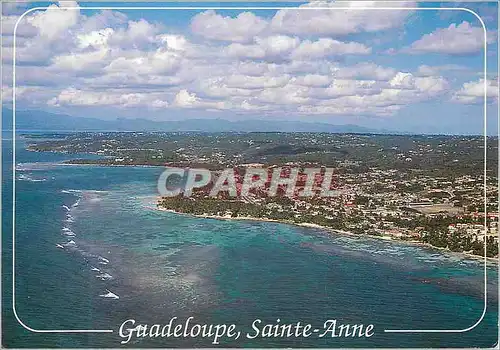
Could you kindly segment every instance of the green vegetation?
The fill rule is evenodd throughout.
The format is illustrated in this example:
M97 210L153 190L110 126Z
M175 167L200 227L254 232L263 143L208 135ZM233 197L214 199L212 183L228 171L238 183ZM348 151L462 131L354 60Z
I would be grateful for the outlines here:
M231 198L222 195L217 199L209 198L203 190L189 198L179 197L161 199L159 206L180 212L198 215L259 218L299 224L308 223L355 233L394 237L399 239L421 241L437 247L483 255L484 219L484 193L486 189L488 215L498 211L497 169L498 165L498 138L488 137L487 142L487 173L484 179L484 138L479 136L372 135L354 134L304 133L248 133L154 132L108 132L104 133L79 133L56 135L29 137L33 142L28 148L33 151L63 152L73 154L87 153L100 156L93 159L74 159L69 163L112 165L148 165L199 168L214 170L233 167L241 174L249 166L273 167L278 166L315 167L334 168L333 187L341 192L340 196L331 198L314 197L302 198L277 196L269 198L261 193L252 193L246 198ZM487 256L498 255L497 238L497 218L490 215L487 221Z
M75 160L71 162L125 165L146 165L183 164L191 166L196 164L215 169L247 163L261 163L267 165L279 165L291 162L331 167L336 166L348 167L350 173L363 173L374 167L380 169L396 169L410 173L424 172L428 175L450 178L465 175L476 175L482 171L484 154L484 138L479 136L372 135L352 134L306 133L217 133L185 132L108 132L104 133L80 133L66 134L63 140L37 141L28 148L37 151L51 151L71 153L90 153L106 156L103 160ZM497 169L498 138L489 137L487 145L487 158L488 170L495 174Z

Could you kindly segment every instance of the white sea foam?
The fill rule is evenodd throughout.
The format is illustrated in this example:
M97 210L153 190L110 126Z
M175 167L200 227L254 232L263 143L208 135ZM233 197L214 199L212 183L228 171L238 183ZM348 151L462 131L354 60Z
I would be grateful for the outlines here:
M65 193L80 193L83 191L81 190L73 189L69 189L67 190L63 190L60 192Z
M98 258L99 264L106 265L109 263L109 260L103 257L99 256Z
M103 280L109 280L113 278L112 275L111 275L107 273L102 273L98 275L96 275L96 278Z
M112 291L106 290L106 294L103 294L99 295L100 297L116 299L119 299L119 296L114 293L110 292Z
M38 182L43 182L47 180L46 178L33 178L32 176L24 174L21 174L17 176L17 180L21 181Z
M62 205L62 208L67 209L65 210L70 211L71 210L68 206L64 205Z
M107 193L110 191L96 190L90 190L72 189L69 189L65 190L61 190L62 193Z
M18 163L16 166L16 171L29 171L40 170L44 170L52 168L62 164L47 162L34 162L30 163Z
M92 266L91 269L91 271L100 272L102 271L98 268Z
M64 246L60 244L56 244L56 247L62 249L64 249Z
M69 241L63 245L67 246L76 246L76 242L72 240Z
M70 229L66 227L65 227L62 229L62 233L67 236L72 237L76 236L76 234Z

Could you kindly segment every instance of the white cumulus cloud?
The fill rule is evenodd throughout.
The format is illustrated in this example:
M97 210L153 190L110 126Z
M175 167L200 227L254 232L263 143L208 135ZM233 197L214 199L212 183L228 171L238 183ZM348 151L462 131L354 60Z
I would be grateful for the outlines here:
M162 100L151 94L139 93L126 93L124 94L118 91L94 91L82 90L71 87L62 91L56 96L47 101L47 105L56 106L70 105L77 106L97 106L132 107L164 108L168 106L168 102Z
M415 2L395 2L356 1L344 2L315 1L300 6L300 9L285 9L278 11L271 21L271 29L276 32L297 35L326 35L339 36L363 32L374 32L381 31L401 26L409 15L414 11L408 8L416 6ZM376 10L384 7L401 7L401 10ZM322 8L326 7L329 9L313 9L316 7Z
M452 24L446 28L440 28L428 34L426 34L420 39L412 43L409 48L402 51L415 54L430 53L440 53L453 55L468 54L479 52L484 48L484 31L482 27L474 27L468 22L464 21L458 25ZM487 44L491 44L495 41L496 37L495 33L491 32L487 34Z
M267 21L250 12L243 12L234 18L227 16L225 17L217 13L213 10L208 10L193 17L191 24L191 29L193 33L208 39L223 41L242 42L247 42L252 40L256 36L262 33L268 25Z
M482 103L486 95L487 102L494 102L498 103L499 95L499 88L497 80L487 80L481 79L477 81L466 82L462 85L461 89L454 93L452 100L459 103L470 104ZM486 93L484 92L486 87Z
M357 55L365 55L371 53L371 48L359 43L353 42L347 42L349 43L342 42L328 38L321 38L316 41L304 40L293 52L291 57L295 59L306 59L325 58L350 54Z
M59 6L55 5L50 5L44 12L36 12L34 15L27 17L28 23L37 28L41 37L45 39L52 40L56 39L61 35L67 33L67 30L76 25L78 21L80 13L77 1L60 1Z

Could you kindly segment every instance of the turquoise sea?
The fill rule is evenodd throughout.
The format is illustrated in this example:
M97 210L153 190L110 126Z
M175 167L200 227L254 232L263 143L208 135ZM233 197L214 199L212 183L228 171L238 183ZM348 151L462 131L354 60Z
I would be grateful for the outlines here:
M12 305L12 136L3 134L2 215L2 313L3 345L7 347L119 347L121 340L117 332L120 324L131 317L142 323L167 323L174 315L182 319L194 315L196 322L237 324L244 333L254 320L310 323L320 328L328 318L344 323L375 324L372 338L322 338L280 339L268 338L224 340L217 346L232 347L492 347L497 341L498 306L497 267L491 264L487 269L488 296L486 313L480 323L469 332L449 333L385 333L384 329L462 329L473 325L482 315L484 303L484 267L482 262L428 248L362 237L327 233L320 230L273 223L204 219L154 210L157 178L163 169L152 167L114 167L63 165L62 161L75 156L61 154L26 152L24 140L18 140L16 152L15 277L15 303L18 316L29 327L40 330L112 329L114 333L35 333L23 328L14 317ZM208 339L191 340L165 338L134 340L127 347L214 347Z

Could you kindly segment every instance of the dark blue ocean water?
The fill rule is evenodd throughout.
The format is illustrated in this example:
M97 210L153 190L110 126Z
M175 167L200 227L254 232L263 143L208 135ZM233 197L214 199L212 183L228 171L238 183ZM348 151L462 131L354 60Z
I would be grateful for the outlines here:
M110 167L61 165L68 155L26 152L24 141L18 139L16 167L15 265L16 311L23 322L33 329L113 329L111 334L34 333L23 328L12 314L12 141L4 133L3 148L2 248L3 294L3 346L12 347L119 347L121 340L117 333L118 326L129 317L144 323L164 323L174 316L181 318L192 316L199 322L236 324L244 332L254 320L310 323L319 328L327 318L346 323L374 324L375 334L370 338L348 338L256 339L222 340L221 346L270 347L490 347L497 341L498 298L496 266L488 266L488 294L487 311L481 323L467 333L384 333L384 329L464 329L475 323L484 311L484 272L483 263L432 249L374 239L325 233L319 230L272 223L202 219L154 210L157 178L163 169L150 167ZM144 339L131 342L130 346L146 347L197 346L213 347L209 340ZM102 297L109 291L120 299Z

